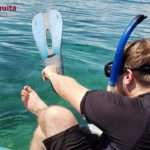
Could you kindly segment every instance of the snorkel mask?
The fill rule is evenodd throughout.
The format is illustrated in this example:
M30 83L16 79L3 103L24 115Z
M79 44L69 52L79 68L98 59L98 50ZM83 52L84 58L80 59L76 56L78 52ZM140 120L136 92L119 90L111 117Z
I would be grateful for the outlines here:
M113 62L108 62L110 63L106 64L104 70L107 77L109 77L108 85L107 90L109 91L113 91L114 87L116 84L119 76L122 71L123 65L123 61L124 49L126 45L131 34L138 24L140 24L143 20L147 18L147 16L142 15L138 15L134 18L133 18L121 36L119 41L118 44L115 54Z

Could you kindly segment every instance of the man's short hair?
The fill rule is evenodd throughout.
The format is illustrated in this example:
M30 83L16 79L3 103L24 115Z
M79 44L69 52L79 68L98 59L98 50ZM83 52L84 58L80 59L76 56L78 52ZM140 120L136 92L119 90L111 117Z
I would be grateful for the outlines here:
M140 39L142 40L137 40L133 42L129 42L126 47L125 49L124 58L124 69L127 68L132 69L130 70L135 70L135 74L136 78L139 82L144 84L145 85L149 85L150 87L150 39ZM143 71L142 69L143 66ZM144 69L145 66L145 71Z

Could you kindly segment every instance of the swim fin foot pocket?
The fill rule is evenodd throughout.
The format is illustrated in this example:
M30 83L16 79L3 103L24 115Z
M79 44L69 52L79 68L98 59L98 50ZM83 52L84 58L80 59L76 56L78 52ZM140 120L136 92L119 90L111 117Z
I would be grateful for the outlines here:
M33 20L32 21L32 31L35 42L45 66L52 65L56 67L56 71L61 74L63 74L63 68L62 53L61 49L62 33L62 26L63 22L62 21L62 17L59 11L55 10L49 10L48 12L44 13L40 13L34 16ZM48 38L52 39L51 40L51 43L48 43ZM48 47L48 44L52 45L51 46L51 48ZM47 35L50 35L50 37L47 37ZM49 32L49 34L46 33Z
M59 58L61 57L56 54L50 54L52 55L48 55L48 59L47 57L44 62L45 66L52 65L50 66L55 66L56 68L56 72L59 74L63 74L64 72L63 71L62 60L61 59L63 58Z

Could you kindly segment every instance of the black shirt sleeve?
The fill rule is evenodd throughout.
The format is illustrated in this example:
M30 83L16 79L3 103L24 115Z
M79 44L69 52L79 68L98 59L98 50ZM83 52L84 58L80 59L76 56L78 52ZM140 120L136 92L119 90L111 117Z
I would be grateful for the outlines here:
M137 134L140 135L144 126L144 112L142 106L141 101L136 98L131 99L125 96L118 95L110 92L105 92L94 90L96 91L88 91L83 98L81 104L81 112L86 118L88 122L93 123L106 133L109 133L109 135L115 137L113 138L118 138L123 137L121 138L127 139L136 138Z

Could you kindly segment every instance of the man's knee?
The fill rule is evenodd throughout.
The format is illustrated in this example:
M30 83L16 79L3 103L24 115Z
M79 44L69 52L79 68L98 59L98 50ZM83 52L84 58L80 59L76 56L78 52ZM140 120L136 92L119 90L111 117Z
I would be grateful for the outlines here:
M77 124L77 120L76 119L70 110L68 110L68 109L61 106L54 105L49 107L41 113L39 119L40 121L44 121L52 123L56 122L57 123L60 125L63 125L67 124L71 126L75 124Z
M41 113L39 117L39 120L38 120L41 127L43 131L46 135L51 136L51 134L54 135L63 131L69 128L78 124L76 119L70 110L67 109L61 106L51 106L42 112Z

